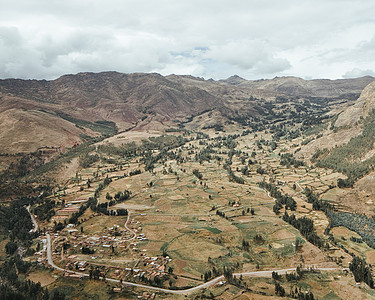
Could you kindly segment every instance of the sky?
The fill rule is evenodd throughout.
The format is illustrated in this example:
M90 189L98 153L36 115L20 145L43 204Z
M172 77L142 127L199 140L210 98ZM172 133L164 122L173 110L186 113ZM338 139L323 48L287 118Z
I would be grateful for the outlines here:
M375 76L375 1L371 0L168 0L17 0L8 1L0 0L0 78L45 79L55 79L63 75L84 72L116 71L125 73L146 72L155 72L165 75L171 74L190 75L218 80L227 78L235 74L250 80L280 76L297 76L305 79L322 78L334 79L359 77L366 75Z

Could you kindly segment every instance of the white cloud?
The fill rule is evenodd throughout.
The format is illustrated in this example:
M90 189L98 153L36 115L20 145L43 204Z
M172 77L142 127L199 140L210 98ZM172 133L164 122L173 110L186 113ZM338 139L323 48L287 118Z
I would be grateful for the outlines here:
M182 1L168 0L140 1L124 0L68 0L62 1L14 0L0 6L0 78L10 77L33 78L54 78L67 73L112 70L123 72L155 72L181 74L185 73L219 79L236 74L251 79L288 75L311 77L339 78L354 69L368 70L369 74L374 70L375 39L372 34L375 30L375 3L371 0L352 1L344 0L308 0L304 1L290 0L280 1L272 0L258 1L228 0Z
M240 73L254 76L259 75L272 75L286 70L291 67L287 59L277 57L272 52L272 48L263 41L240 40L236 41L232 41L225 44L215 45L211 47L203 53L202 57L208 59L214 60L219 64L226 64L231 66L230 70L234 69L239 71ZM233 74L227 74L223 77L227 77Z
M368 70L357 69L359 68L355 68L351 70L346 72L343 76L343 78L356 78L364 76L371 76L375 77L375 72L372 70L366 69Z

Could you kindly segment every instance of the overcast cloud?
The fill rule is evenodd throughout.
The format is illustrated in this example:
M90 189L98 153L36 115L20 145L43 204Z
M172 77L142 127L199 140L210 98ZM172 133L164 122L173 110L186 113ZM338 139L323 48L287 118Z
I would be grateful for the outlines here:
M172 0L63 0L13 0L0 3L0 78L53 79L67 73L111 71L126 72L157 72L163 74L189 74L207 78L221 79L236 74L248 79L270 78L291 75L306 78L346 78L375 74L375 1L371 0L256 0L192 0L188 1Z

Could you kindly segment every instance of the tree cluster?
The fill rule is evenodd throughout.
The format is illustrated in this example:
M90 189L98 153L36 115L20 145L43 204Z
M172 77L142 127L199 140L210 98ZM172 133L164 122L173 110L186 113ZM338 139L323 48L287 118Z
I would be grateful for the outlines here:
M298 219L296 218L294 214L289 216L287 212L286 211L283 217L283 220L287 222L300 231L301 234L310 242L318 247L322 247L324 243L323 244L323 240L319 237L315 231L314 226L314 221L306 217L302 217Z
M244 184L245 182L243 178L239 176L236 176L233 171L232 171L230 167L228 167L227 172L228 170L229 181L238 183L239 184Z
M273 207L273 211L277 214L278 214L280 209L285 205L285 209L290 209L291 211L295 211L297 206L296 202L292 197L288 195L284 195L278 190L277 186L271 183L268 183L264 181L259 183L260 187L269 191L271 197L275 198L276 200L275 204Z
M327 201L319 200L319 195L314 193L313 192L312 190L307 187L306 187L303 192L307 198L307 202L313 204L313 209L316 210L320 210L324 212L331 211L335 210L334 209L334 206L328 202Z
M365 260L360 258L356 256L354 256L351 263L349 264L349 268L353 274L356 282L365 282L370 288L374 288L374 282L372 276L371 271Z
M25 279L23 276L19 278L18 274L25 274L30 268L31 264L22 260L18 255L14 255L5 261L2 265L0 269L0 275L1 279L0 284L0 295L2 299L19 299L23 300L30 299L50 299L47 289L42 288L40 283L35 283L30 280Z
M22 242L28 241L33 238L29 232L32 227L33 227L31 219L29 214L25 207L25 205L29 204L30 200L29 198L23 198L12 201L10 206L0 205L0 230L5 234L10 236L11 240L18 240Z
M296 160L290 153L284 153L286 154L282 154L281 157L280 163L281 165L285 165L288 169L291 165L297 168L301 166L304 166L304 162L300 160Z
M55 201L50 199L45 199L45 201L43 201L43 203L35 207L33 211L35 215L37 215L39 220L43 221L45 220L49 221L51 217L55 215L55 213L54 209L56 205Z
M330 220L330 228L342 226L347 228L350 230L355 232L360 235L364 242L369 246L375 250L375 239L374 235L375 227L375 220L364 215L357 214L346 212L341 212L327 211L326 213Z

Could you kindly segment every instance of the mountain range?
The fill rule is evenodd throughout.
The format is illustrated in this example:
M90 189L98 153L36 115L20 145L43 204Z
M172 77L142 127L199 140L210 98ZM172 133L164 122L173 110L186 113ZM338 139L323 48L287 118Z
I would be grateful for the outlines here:
M306 80L294 77L278 77L268 80L246 80L238 76L233 76L225 80L214 81L190 76L147 74L125 74L114 72L104 72L102 73L81 73L74 75L65 75L55 80L32 80L10 79L0 80L0 153L13 153L34 151L42 147L58 147L62 145L70 147L80 143L88 137L103 135L112 135L116 133L130 130L134 131L155 130L162 132L166 129L174 128L181 124L188 124L197 116L206 113L204 122L193 125L199 128L211 124L223 124L231 120L262 117L262 110L258 108L266 101L272 101L276 99L287 99L291 101L302 99L319 99L326 102L337 101L350 105L356 99L367 85L375 80L369 76L353 79L331 80ZM337 125L342 125L340 116ZM361 105L368 110L368 104ZM355 109L362 104L356 103ZM352 113L344 111L343 115ZM367 94L360 99L368 98ZM373 92L373 86L369 93Z

